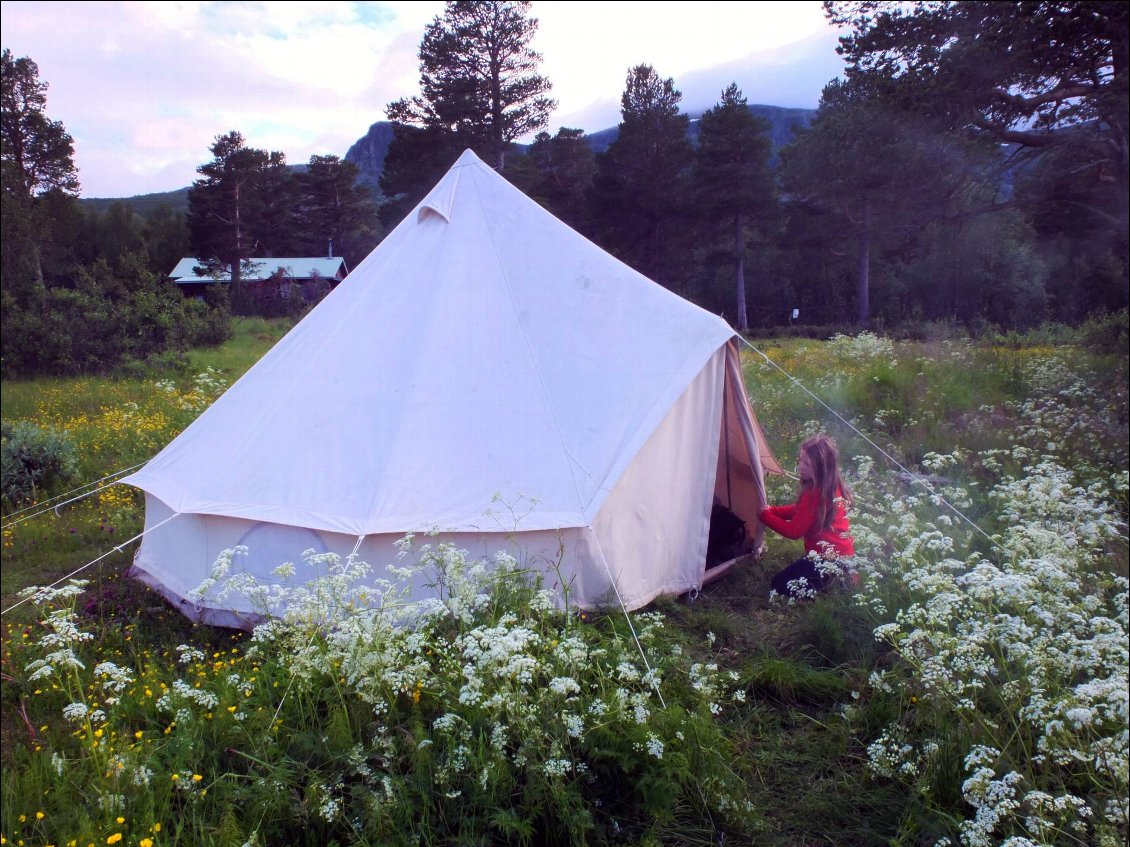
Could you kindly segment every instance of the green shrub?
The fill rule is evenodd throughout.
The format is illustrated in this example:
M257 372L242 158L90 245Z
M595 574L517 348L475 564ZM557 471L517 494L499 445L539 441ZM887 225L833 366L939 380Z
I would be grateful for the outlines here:
M801 338L821 340L825 340L837 335L849 335L860 330L859 326L849 323L817 324L798 324L779 326L757 327L755 331L756 336L760 338Z
M54 286L34 285L5 300L3 314L2 361L4 376L57 375L109 372L130 359L144 361L153 356L197 346L218 344L231 336L230 312L222 301L212 305L187 299L170 283L162 280L146 269L140 258L123 256L120 269L113 270L103 259L88 267L78 267L66 285Z
M1125 309L1118 312L1103 316L1089 318L1079 329L1079 344L1092 352L1127 355L1130 348L1130 312Z
M66 436L48 428L41 428L29 422L6 423L2 425L2 447L0 453L2 496L7 503L12 505L34 499L38 492L57 481L65 481L73 477L77 466L77 453Z
M894 339L927 342L958 341L969 340L969 329L953 321L943 320L923 320L915 318L910 318L896 326L892 326L890 334Z
M230 309L227 304L226 291L218 295L214 295L204 302L194 299L184 300L184 326L185 342L188 347L207 346L216 346L231 338L233 333Z

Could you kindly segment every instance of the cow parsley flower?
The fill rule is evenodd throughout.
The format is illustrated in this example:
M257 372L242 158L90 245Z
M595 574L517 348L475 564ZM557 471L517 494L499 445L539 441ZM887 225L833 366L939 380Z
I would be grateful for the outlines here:
M566 775L569 771L573 769L573 762L568 759L560 758L553 758L545 761L543 765L543 770L546 775L550 777L561 777Z
M578 683L572 677L556 677L549 681L549 688L556 693L565 696L572 694L580 693L581 689Z

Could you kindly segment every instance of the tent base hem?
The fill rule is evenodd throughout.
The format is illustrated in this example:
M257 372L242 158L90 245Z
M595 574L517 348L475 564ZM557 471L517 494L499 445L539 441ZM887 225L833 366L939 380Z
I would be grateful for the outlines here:
M270 618L257 613L243 612L232 609L221 609L199 605L177 593L148 572L135 564L126 570L125 576L140 582L158 594L175 609L195 623L224 628L250 631L259 624Z
M753 561L757 561L757 557L751 552L750 552L722 562L705 570L702 583L703 588L725 575L736 565L740 562Z

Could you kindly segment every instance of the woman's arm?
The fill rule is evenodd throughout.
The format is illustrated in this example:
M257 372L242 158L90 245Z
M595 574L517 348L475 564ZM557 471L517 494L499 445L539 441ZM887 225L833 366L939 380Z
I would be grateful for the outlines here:
M792 520L795 516L796 508L797 508L796 504L785 504L787 505L771 506L766 510L771 512L778 517L787 520Z
M813 498L807 491L795 505L763 509L758 515L764 524L786 538L793 539L802 539L811 528L817 517L813 505Z

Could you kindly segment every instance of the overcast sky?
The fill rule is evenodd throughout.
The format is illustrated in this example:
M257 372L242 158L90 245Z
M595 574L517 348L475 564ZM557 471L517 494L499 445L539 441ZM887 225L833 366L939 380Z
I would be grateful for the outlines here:
M3 2L0 7L1 46L38 63L41 80L49 83L47 112L73 135L83 197L119 197L189 186L216 135L238 129L252 146L285 152L290 163L304 163L313 154L343 155L374 121L386 120L385 105L418 92L418 48L425 25L444 8L442 2L167 2ZM700 2L691 3L533 2L533 12L541 24L533 46L543 54L542 72L551 80L559 107L550 118L550 132L564 125L592 132L616 125L628 67L649 62L662 77L674 77L687 112L709 108L732 79L752 103L815 108L823 85L841 72L834 29L825 22L820 2Z

